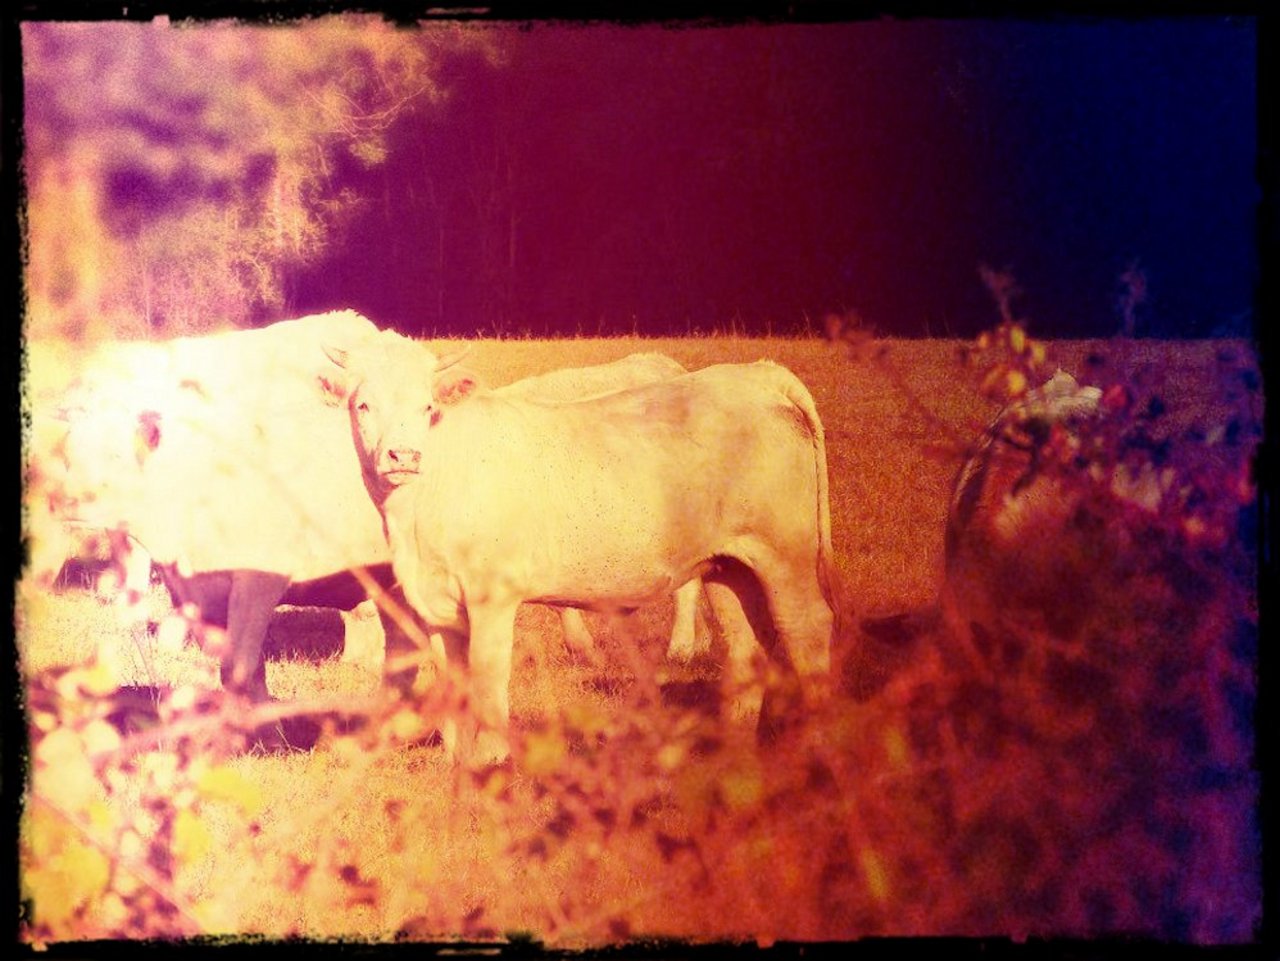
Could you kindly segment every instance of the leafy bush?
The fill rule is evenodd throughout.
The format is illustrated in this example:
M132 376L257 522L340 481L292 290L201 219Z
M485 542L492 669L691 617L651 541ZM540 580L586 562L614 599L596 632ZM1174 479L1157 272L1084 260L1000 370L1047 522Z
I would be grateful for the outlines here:
M1124 366L1097 350L1086 358L1085 376L1101 385L1099 412L1072 425L1044 419L1020 402L1051 373L1048 345L1030 338L1008 307L1009 286L993 275L1003 322L960 352L984 396L1003 407L990 434L976 426L971 436L984 439L988 507L1015 533L1012 546L973 530L957 531L943 597L948 624L930 658L901 672L873 703L869 728L882 732L901 761L873 805L876 834L895 832L889 863L900 896L917 905L928 932L1081 936L1122 933L1201 942L1250 940L1259 920L1258 776L1252 765L1257 637L1252 459L1260 434L1259 376L1248 360L1224 345L1217 357L1220 406L1213 426L1180 426L1176 402L1151 387L1152 370L1125 377ZM1123 362L1126 340L1109 347Z

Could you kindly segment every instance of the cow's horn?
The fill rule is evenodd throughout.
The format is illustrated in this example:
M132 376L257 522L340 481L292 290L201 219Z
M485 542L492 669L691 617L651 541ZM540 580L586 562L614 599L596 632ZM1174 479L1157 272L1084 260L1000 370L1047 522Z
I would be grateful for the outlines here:
M329 359L333 363L339 368L346 369L347 365L349 352L344 348L328 344L321 344L322 348L325 354Z
M438 361L436 367L436 371L441 371L456 364L464 358L470 351L472 345L468 343L463 345L460 349L450 354L442 356Z

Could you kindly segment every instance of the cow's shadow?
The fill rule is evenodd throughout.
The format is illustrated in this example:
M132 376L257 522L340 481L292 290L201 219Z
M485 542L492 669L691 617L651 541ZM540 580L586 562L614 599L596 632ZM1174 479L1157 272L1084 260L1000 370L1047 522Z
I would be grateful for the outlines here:
M936 605L892 614L866 617L859 621L858 640L841 662L836 683L842 695L858 703L870 701L898 674L938 641L942 622ZM341 655L344 642L344 623L337 609L284 607L273 616L263 653L271 658L302 657L319 659ZM329 712L284 717L274 729L260 729L248 744L249 751L313 750L327 732L340 732L360 726L360 720ZM152 731L163 723L159 706L170 690L156 685L124 685L112 693L104 716L124 738ZM720 714L720 693L717 681L697 670L674 672L678 675L661 685L661 700L669 707L694 708L714 716Z
M262 725L244 739L244 749L251 753L272 753L284 751L309 751L315 748L326 733L343 733L358 729L366 720L357 714L346 715L336 711L319 711L284 717L276 725ZM160 707L173 690L162 685L123 685L107 695L103 718L115 728L122 738L155 734L164 740L166 720ZM220 692L209 691L207 697L211 705Z

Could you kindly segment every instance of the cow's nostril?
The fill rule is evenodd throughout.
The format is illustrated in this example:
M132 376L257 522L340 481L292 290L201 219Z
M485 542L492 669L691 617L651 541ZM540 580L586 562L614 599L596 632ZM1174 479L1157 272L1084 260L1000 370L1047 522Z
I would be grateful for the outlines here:
M399 467L410 469L417 467L420 457L420 452L413 449L392 449L388 451L389 461Z

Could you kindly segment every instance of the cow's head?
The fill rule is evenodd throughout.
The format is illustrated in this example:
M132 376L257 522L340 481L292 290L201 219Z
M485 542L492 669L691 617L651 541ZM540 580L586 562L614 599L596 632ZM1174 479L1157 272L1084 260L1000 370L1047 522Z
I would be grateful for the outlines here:
M440 357L428 349L426 345L386 331L351 348L324 347L332 366L321 379L331 396L344 400L350 411L355 439L366 475L381 496L419 476L428 431L440 420L442 409L468 396L477 386L475 375L454 368L468 348Z
M1024 404L1032 415L1040 416L1051 422L1069 422L1091 418L1097 414L1102 391L1096 386L1080 386L1074 377L1059 367L1054 375L1039 388L1029 393Z

